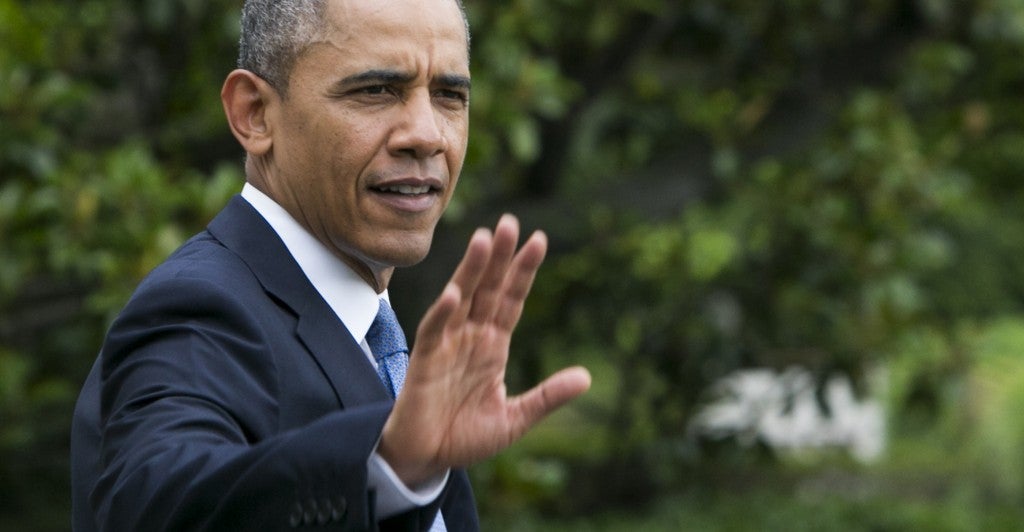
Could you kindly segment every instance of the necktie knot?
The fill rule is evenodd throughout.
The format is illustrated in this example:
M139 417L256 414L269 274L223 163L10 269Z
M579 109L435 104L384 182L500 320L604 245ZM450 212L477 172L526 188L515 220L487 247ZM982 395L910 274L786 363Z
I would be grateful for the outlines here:
M386 300L381 299L378 312L366 335L366 341L378 365L377 370L382 381L392 394L396 396L402 387L408 365L408 347L405 336L394 312Z

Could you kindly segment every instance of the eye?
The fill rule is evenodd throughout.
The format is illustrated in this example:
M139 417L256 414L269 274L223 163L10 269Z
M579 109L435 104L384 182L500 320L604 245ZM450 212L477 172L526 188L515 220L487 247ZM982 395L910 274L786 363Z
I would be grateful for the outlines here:
M453 105L464 106L468 104L469 98L468 91L449 89L440 89L435 92L435 96L440 98Z
M369 85L358 89L354 92L370 95L382 95L389 94L393 92L389 86L383 85Z

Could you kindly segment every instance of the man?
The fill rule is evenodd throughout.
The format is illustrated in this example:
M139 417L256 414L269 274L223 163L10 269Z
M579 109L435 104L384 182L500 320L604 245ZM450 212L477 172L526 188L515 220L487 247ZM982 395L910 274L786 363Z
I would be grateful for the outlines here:
M454 0L249 0L243 10L240 68L228 75L221 96L231 130L246 151L246 185L204 231L185 244L143 282L112 327L76 407L72 441L75 530L274 530L313 525L340 529L471 530L479 527L464 467L501 451L548 413L588 389L591 377L582 367L563 370L518 397L507 397L503 380L511 334L547 245L543 234L535 233L517 251L518 227L511 215L502 218L493 232L478 229L446 288L420 322L413 351L407 359L389 307L387 289L394 267L415 264L427 254L435 226L455 189L467 143L469 87L468 32L462 7Z

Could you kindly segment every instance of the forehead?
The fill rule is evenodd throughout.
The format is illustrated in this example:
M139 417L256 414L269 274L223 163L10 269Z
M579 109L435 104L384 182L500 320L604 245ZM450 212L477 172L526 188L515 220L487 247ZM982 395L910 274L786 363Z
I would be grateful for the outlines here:
M377 61L383 58L428 60L435 68L468 70L468 36L463 17L455 0L329 0L324 40L355 60Z

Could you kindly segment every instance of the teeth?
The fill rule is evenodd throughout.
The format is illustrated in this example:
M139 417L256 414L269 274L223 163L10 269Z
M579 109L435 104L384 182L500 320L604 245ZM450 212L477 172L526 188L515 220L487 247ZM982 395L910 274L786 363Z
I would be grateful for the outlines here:
M431 188L428 186L420 186L398 185L396 186L388 186L380 188L382 191L399 193L405 195L427 194Z

